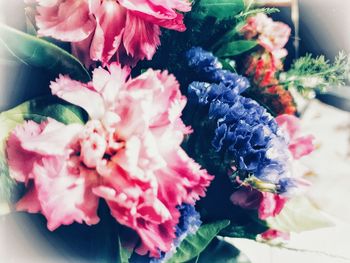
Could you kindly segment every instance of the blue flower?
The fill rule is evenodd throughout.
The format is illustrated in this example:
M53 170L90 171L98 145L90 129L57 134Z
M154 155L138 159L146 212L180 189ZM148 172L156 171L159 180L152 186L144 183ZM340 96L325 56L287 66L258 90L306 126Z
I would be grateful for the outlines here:
M192 48L187 54L189 67L193 69L199 75L199 79L204 81L196 81L191 83L188 88L188 98L190 107L192 106L207 109L207 118L211 119L216 125L211 143L216 152L225 153L226 158L232 158L235 165L242 174L249 175L253 175L259 179L266 182L275 184L280 192L286 192L292 184L293 179L289 178L288 164L290 156L287 143L284 137L279 130L275 119L268 113L266 109L253 100L239 95L250 86L247 79L236 74L221 69L217 59L211 53L204 51L200 48ZM205 116L198 118L202 120Z
M189 67L196 73L198 80L208 82L221 83L223 84L236 94L240 94L250 86L248 79L244 77L226 70L222 69L222 66L218 59L211 53L206 51L199 47L192 47L186 54L187 59Z
M195 234L201 225L200 214L195 210L194 206L187 204L183 204L177 208L181 214L181 216L175 230L176 237L173 243L172 249L166 253L163 253L161 257L157 259L153 258L150 261L150 263L158 263L165 262L172 257L176 250L176 249L180 244L188 235Z

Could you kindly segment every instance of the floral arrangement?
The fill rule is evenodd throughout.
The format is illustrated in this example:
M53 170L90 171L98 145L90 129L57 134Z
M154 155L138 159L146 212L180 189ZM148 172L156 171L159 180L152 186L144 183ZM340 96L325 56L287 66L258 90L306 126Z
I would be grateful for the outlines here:
M1 152L1 198L15 210L41 214L45 218L50 232L68 225L83 224L89 226L100 224L105 230L97 235L111 235L110 253L99 255L108 261L125 262L203 262L212 256L224 261L238 255L234 249L217 252L225 241L216 237L240 237L268 241L288 238L290 232L302 230L302 214L291 215L302 199L306 210L313 211L302 194L310 185L294 168L299 159L315 151L314 136L304 134L297 115L297 106L292 93L307 95L324 90L328 86L342 84L349 72L349 58L341 53L332 64L322 57L314 58L310 55L295 60L289 70L284 71L283 60L287 55L286 46L292 31L285 23L274 21L267 15L277 10L255 7L240 0L200 0L192 2L186 0L150 1L100 0L26 0L27 34L1 24L1 37L8 53L33 68L48 71L48 80L43 88L45 96L33 99L0 114L2 147ZM299 218L296 223L287 219Z

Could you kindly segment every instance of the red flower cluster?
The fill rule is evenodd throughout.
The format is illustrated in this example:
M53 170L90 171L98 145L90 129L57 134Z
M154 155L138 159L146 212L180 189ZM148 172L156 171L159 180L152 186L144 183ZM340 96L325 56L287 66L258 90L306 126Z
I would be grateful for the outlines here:
M292 95L289 91L285 90L283 86L279 85L275 74L282 70L283 70L283 64L281 59L287 55L287 50L283 48L289 38L290 32L290 28L286 25L280 22L275 22L270 18L260 13L259 15L249 18L246 25L243 27L242 31L247 39L257 38L257 40L262 49L250 55L246 61L246 75L252 78L253 83L259 88L254 90L254 95L263 103L270 107L277 115L284 114L295 114L296 110Z
M270 104L268 105L272 105L274 111L277 115L286 114L294 115L296 112L296 106L294 102L293 98L290 92L289 91L284 89L283 86L278 85L270 87L265 92L274 95L275 95L279 98L271 100Z
M247 65L249 65L246 70L246 75L251 77L253 81L258 88L253 90L254 96L262 103L269 106L273 112L278 115L283 114L296 114L296 107L291 93L282 86L278 85L278 81L274 75L280 70L282 70L283 66L280 60L275 60L271 53L263 52L256 52L254 55L249 57L247 61Z

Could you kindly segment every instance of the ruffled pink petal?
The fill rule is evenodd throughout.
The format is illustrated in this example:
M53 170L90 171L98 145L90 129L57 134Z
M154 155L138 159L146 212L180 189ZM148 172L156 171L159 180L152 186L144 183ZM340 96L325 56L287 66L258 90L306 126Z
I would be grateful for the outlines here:
M136 16L146 21L159 26L174 30L183 31L186 29L183 20L183 15L177 12L176 13L176 9L182 12L187 12L191 10L191 3L187 1L179 0L161 1L157 0L149 1L127 1L123 0L119 3L129 10Z
M169 4L166 2L171 2L169 1L165 1L159 2L155 4L156 1L150 1L134 0L128 1L130 0L119 0L120 4L130 11L134 11L140 13L150 16L151 16L157 19L172 19L176 17L176 12L170 7L163 4Z
M83 126L79 124L74 124L66 125L48 117L46 124L40 134L34 135L27 139L22 141L22 147L26 150L43 156L52 155L50 156L58 155L62 156L66 155L68 147L81 131Z
M143 223L139 226L143 228L148 230L146 231L137 231L142 241L139 247L136 248L136 252L141 255L146 255L149 251L149 256L157 258L161 255L159 250L167 252L171 249L173 241L175 237L175 232L174 230L180 216L178 212L175 215L176 208L173 214L172 213L173 219L169 220L161 224L151 224Z
M168 155L167 156L168 167L160 170L156 173L159 184L158 192L160 199L167 203L179 205L182 203L194 204L201 197L205 196L206 189L210 184L213 177L207 173L207 171L203 169L181 149L179 149Z
M108 108L114 108L116 103L116 99L118 94L122 88L126 81L130 73L130 67L121 67L118 63L113 63L108 66L108 71L100 67L93 70L93 76L92 85L95 90L101 94L107 109Z
M87 1L83 0L69 0L65 1L59 0L61 1L39 1L39 5L37 8L38 14L36 18L37 25L39 29L37 33L41 36L49 36L64 41L75 42L84 40L95 30L95 23L91 16L90 17Z
M180 90L180 86L176 79L174 75L170 74L166 71L161 72L157 72L157 76L158 80L162 83L162 88L163 92L158 92L155 97L153 101L162 102L163 109L160 109L158 113L159 117L153 118L152 122L151 127L158 127L170 123L174 123L178 121L182 115L182 111L186 105L187 101L186 97L181 94ZM168 100L167 104L163 103Z
M125 188L119 192L118 192L111 188L101 186L94 189L94 193L99 196L104 198L107 202L111 210L111 214L115 217L118 222L135 230L139 235L142 241L142 243L138 249L138 253L143 254L150 252L150 256L159 256L159 250L164 251L168 251L171 247L172 242L175 237L175 225L178 223L179 213L176 209L171 213L160 201L156 199L153 193L149 191L144 192L139 188L135 186L130 188Z
M143 138L139 138L136 136L132 136L125 144L125 149L118 152L114 157L113 155L112 161L116 163L128 173L128 177L141 183L150 184L155 184L155 178L153 172L154 171L161 168L165 166L166 164L164 160L158 151L156 140L151 136L144 136Z
M33 121L28 121L21 125L17 126L10 134L7 142L7 157L9 168L9 173L12 178L19 182L26 183L32 177L31 173L35 162L40 159L40 156L33 152L27 150L22 147L22 143L28 141L33 137L38 135L42 132L43 126L38 124Z
M159 26L146 21L134 15L128 11L127 13L125 25L125 33L123 37L123 44L126 51L127 55L131 56L135 61L141 60L147 58L149 61L153 56L157 48L160 44L159 35L160 37L160 31Z
M38 198L40 202L43 214L48 221L47 226L52 231L61 225L68 225L74 222L82 223L83 221L89 225L98 223L99 219L97 215L98 198L91 192L96 183L96 174L83 168L78 166L78 161L71 166L63 158L52 158L43 158L41 164L37 163L34 168L33 172L35 176L35 184L37 191Z
M86 110L89 115L92 119L98 119L102 117L105 111L104 102L102 98L99 93L90 89L84 84L80 82L72 80L67 76L60 75L56 80L51 82L50 87L53 95L55 95L71 103L81 107Z
M115 1L102 1L99 7L95 6L92 11L96 19L97 24L94 37L91 44L91 48L90 55L93 60L97 60L101 61L106 65L113 56L114 56L120 45L122 41L123 34L126 21L126 10Z
M154 128L167 125L174 122L181 116L181 113L186 104L186 97L182 96L179 88L179 84L176 80L174 76L170 74L166 71L161 72L159 71L149 70L137 78L136 78L129 81L126 85L126 87L129 92L133 92L135 90L148 90L152 92L152 112L150 118L150 127Z
M121 119L115 127L118 132L119 139L123 140L137 134L141 135L145 133L148 129L149 117L151 115L152 107L152 93L144 91L130 92L124 90L124 91L120 93L116 102L116 107L115 111L120 118ZM130 107L131 104L134 107Z
M176 17L174 19L168 20L161 20L145 19L145 20L153 23L161 27L167 28L168 29L175 30L180 32L184 32L186 29L186 27L184 23L184 15L180 13L176 13Z

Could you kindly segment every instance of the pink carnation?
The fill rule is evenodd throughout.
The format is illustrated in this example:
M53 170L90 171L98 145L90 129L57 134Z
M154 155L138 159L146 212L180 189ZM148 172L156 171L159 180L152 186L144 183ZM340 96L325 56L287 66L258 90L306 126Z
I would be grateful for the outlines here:
M260 13L255 16L248 18L247 23L242 29L248 39L250 39L258 35L258 43L262 46L268 51L275 54L276 58L281 58L287 55L286 51L284 47L288 41L291 31L289 26L281 22L275 22L265 14Z
M259 218L263 220L267 219L269 217L274 217L278 215L280 213L284 206L287 200L286 198L280 195L267 192L261 192L262 196L262 198L258 211Z
M280 195L267 192L262 192L250 187L241 187L233 193L230 198L231 202L235 205L242 207L243 209L252 210L258 210L258 215L260 219L264 220L270 217L274 217L278 215L282 210L287 200L288 199Z
M151 59L157 47L160 43L160 27L182 31L186 30L183 21L183 15L179 12L189 12L192 6L188 0L170 0L166 1L150 0L146 1L128 0L30 0L29 2L37 1L37 11L36 22L39 29L37 33L41 36L47 36L64 41L72 42L72 50L75 55L83 61L86 65L90 65L92 61L101 61L106 65L111 59L129 64L133 64L142 59Z
M309 154L314 151L315 147L313 143L314 137L315 136L309 135L302 136L301 133L300 120L293 115L283 114L276 117L276 121L286 136L289 141L289 149L295 159L299 159L304 156Z
M82 107L88 112L90 119L84 126L77 124L64 125L52 119L40 124L30 121L16 128L9 138L7 152L11 176L18 181L26 183L29 192L16 204L18 209L30 212L40 212L48 219L48 228L52 230L60 226L75 222L91 224L96 224L99 219L96 213L99 198L105 199L113 215L118 222L135 230L143 241L137 250L141 255L150 252L150 256L158 256L159 251L168 251L175 236L175 228L180 215L176 207L183 203L193 204L204 195L212 177L188 156L180 146L185 134L191 130L180 120L181 113L186 103L186 98L180 94L179 85L174 76L164 72L150 70L134 79L128 79L129 70L116 64L111 64L108 71L101 68L94 69L92 82L86 84L75 81L66 76L61 76L50 85L52 93L65 100Z

